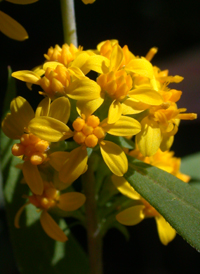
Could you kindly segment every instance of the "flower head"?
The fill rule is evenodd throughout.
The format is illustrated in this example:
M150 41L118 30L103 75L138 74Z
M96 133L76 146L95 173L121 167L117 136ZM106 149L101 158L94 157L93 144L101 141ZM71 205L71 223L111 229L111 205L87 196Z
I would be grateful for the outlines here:
M36 207L38 212L41 212L40 219L41 224L44 230L48 236L58 241L65 242L68 238L53 219L47 211L53 208L58 208L65 211L72 211L76 210L83 205L85 201L85 197L82 193L74 192L69 192L62 194L57 190L54 187L52 183L44 182L44 186L42 194L40 195L33 194L25 197L28 198L28 202L19 209L15 217L14 223L15 227L19 228L19 221L21 214L23 210L28 204L32 204Z

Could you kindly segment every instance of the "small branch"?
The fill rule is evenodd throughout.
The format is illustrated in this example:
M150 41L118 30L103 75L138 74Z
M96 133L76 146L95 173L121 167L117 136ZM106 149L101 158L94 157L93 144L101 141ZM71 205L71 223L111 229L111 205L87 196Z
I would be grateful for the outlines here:
M74 0L60 0L62 16L63 26L64 36L64 40L69 46L71 42L73 44L77 47L78 43L77 39L76 22L75 17Z
M90 266L90 274L101 274L103 273L102 266L102 237L100 233L99 234L98 221L96 208L95 191L95 178L92 170L89 164L88 165L88 169L86 173L82 175L82 177L83 189L86 196L85 210L86 214L86 223L87 231L88 243L88 247Z

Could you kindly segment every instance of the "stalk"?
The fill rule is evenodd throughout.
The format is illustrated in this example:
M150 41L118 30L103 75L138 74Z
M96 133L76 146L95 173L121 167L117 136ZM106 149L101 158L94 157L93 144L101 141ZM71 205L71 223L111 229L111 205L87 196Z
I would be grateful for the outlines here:
M75 14L74 4L74 0L60 0L62 16L63 27L64 37L64 42L70 45L70 43L74 44L77 48L78 44L77 37L76 25Z
M86 216L86 225L87 229L88 247L89 257L90 269L90 274L101 274L103 273L102 264L102 237L99 231L97 213L97 206L95 196L95 178L92 170L89 164L88 165L88 169L86 173L82 175L82 180L84 193L86 196L85 210Z

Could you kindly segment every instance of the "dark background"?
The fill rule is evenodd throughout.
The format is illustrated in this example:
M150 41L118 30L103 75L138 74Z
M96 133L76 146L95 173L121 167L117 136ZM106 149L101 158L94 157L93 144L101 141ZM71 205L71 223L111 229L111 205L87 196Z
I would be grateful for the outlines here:
M79 44L85 49L94 49L99 42L108 39L118 39L121 46L128 45L130 50L136 55L144 56L153 45L160 49L152 62L162 69L169 69L169 75L180 75L185 78L183 82L174 86L174 87L183 91L182 97L178 104L179 107L186 107L188 111L200 114L199 97L200 79L200 5L198 1L146 0L98 0L92 5L85 6L80 0L75 0L78 37ZM129 228L131 235L130 241L126 242L124 236L114 229L110 230L105 238L104 245L104 262L105 274L116 273L169 274L181 274L199 273L200 265L200 254L187 244L181 237L177 236L175 240L166 247L159 242L156 229L155 220L146 220L134 227ZM32 5L15 5L4 1L0 3L0 9L11 16L23 25L29 33L29 39L23 42L14 41L0 33L0 47L1 51L0 58L0 69L1 73L0 86L2 96L0 104L2 104L6 88L7 74L7 66L10 65L13 71L27 69L31 69L44 61L43 55L51 45L63 45L63 34L59 0L40 0ZM197 121L182 121L173 146L176 156L181 157L200 151L199 132L200 121L198 117ZM5 219L3 207L0 211L0 274L13 274L17 273L11 251ZM38 103L41 98L36 91L29 91L23 82L17 81L18 94L24 97L31 102ZM79 237L85 233L79 227L76 232Z

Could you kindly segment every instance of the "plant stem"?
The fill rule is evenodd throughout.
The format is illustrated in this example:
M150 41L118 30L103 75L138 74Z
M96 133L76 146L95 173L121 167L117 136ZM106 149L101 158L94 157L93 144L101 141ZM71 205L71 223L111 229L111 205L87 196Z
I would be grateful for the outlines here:
M86 224L87 228L88 246L89 257L90 269L90 274L101 274L103 273L102 264L102 237L100 233L99 232L98 223L97 212L97 208L95 196L95 178L92 170L89 164L88 163L88 168L87 172L82 175L83 189L86 196L85 210L86 214Z
M75 18L74 0L60 0L62 16L63 26L64 35L64 39L65 43L69 44L72 43L77 47L78 44L77 39L76 23Z

